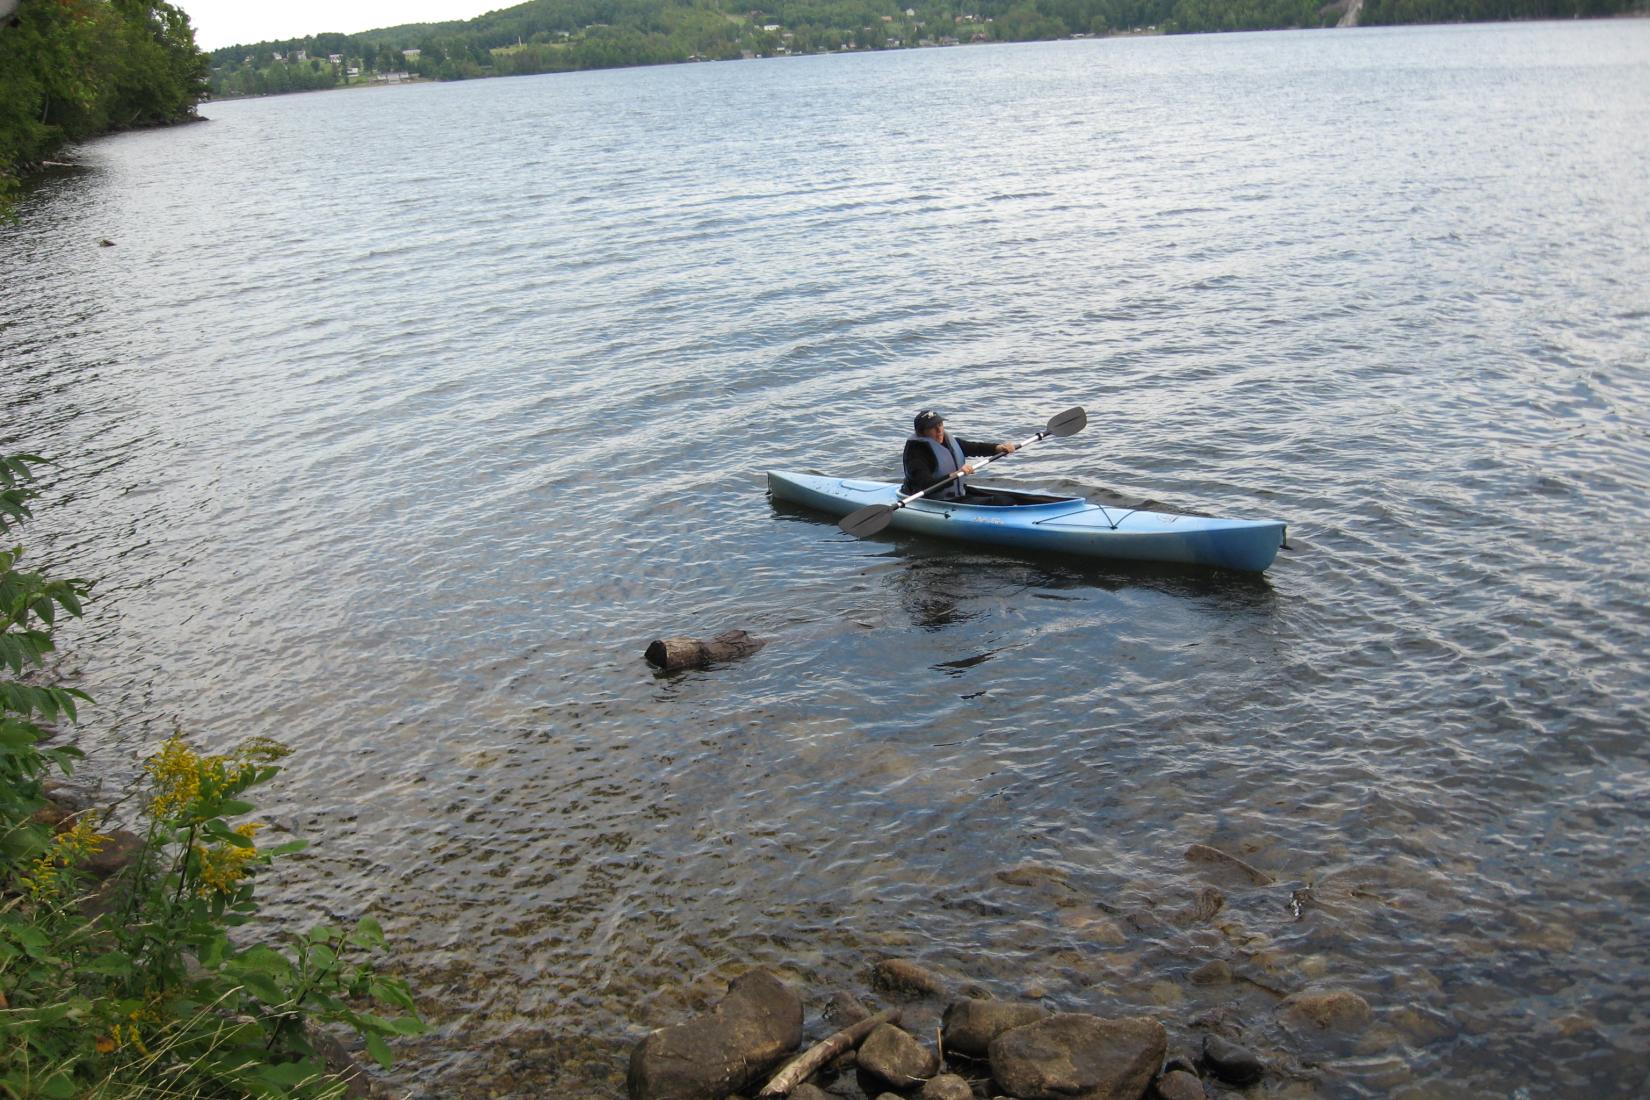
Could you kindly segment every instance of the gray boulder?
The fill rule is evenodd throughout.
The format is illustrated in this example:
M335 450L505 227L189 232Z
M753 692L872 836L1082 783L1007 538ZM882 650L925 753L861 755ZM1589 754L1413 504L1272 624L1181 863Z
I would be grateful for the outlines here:
M1023 1100L1140 1100L1162 1065L1167 1048L1167 1033L1160 1022L1143 1016L1107 1020L1084 1014L1058 1014L1036 1023L1006 1031L992 1041L988 1049L992 1074L1004 1091Z
M1201 1081L1195 1074L1181 1070L1176 1070L1164 1074L1155 1081L1153 1087L1153 1100L1206 1100L1206 1092Z
M873 1030L860 1047L858 1054L858 1068L896 1089L907 1090L917 1087L937 1073L940 1064L938 1055L899 1027L885 1023Z
M973 1093L967 1081L959 1075L944 1073L932 1078L923 1085L917 1095L918 1100L974 1100Z
M1036 1022L1051 1015L1036 1003L969 999L955 1002L948 1007L943 1018L942 1041L946 1050L977 1058L986 1058L992 1040L1005 1031Z
M801 1041L803 1012L800 998L770 972L757 969L731 982L726 996L711 1011L683 1023L653 1032L634 1047L626 1079L630 1100L717 1100L755 1083Z
M1203 1052L1203 1061L1213 1075L1228 1083L1239 1086L1246 1086L1259 1081L1265 1074L1265 1065L1254 1052L1217 1034L1210 1034L1205 1037Z

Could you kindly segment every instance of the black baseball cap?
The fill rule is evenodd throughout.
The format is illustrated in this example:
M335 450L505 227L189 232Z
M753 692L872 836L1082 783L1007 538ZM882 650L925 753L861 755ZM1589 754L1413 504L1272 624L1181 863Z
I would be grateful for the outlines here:
M919 434L923 433L944 423L944 416L936 410L925 409L919 412L914 419L915 430Z

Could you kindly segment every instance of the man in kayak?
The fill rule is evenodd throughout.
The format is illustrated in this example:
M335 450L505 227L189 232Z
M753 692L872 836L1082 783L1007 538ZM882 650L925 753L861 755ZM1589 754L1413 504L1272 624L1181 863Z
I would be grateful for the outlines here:
M977 443L955 437L946 432L944 417L937 411L925 409L917 414L914 420L915 434L906 441L903 455L904 477L901 492L908 495L927 489L955 471L967 476L975 471L966 458L1012 453L1018 446L1012 442ZM1011 502L989 494L968 492L963 475L927 494L927 499L946 500L965 500L969 503L990 504L1007 504Z

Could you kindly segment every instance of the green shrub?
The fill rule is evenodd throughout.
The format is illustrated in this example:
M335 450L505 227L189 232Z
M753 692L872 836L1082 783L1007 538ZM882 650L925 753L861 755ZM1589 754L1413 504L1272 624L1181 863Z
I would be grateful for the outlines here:
M276 776L286 748L260 738L224 755L201 755L176 733L145 763L141 844L120 872L91 892L84 866L109 840L85 814L48 827L41 782L51 770L69 771L80 754L70 746L42 746L43 723L73 717L82 692L37 682L59 613L77 617L91 586L82 580L54 580L20 569L21 548L0 549L0 1097L57 1100L83 1096L313 1097L342 1095L343 1083L331 1075L312 1044L312 1025L354 1030L380 1065L390 1065L389 1038L423 1032L406 985L376 972L372 960L384 945L383 931L370 917L347 929L319 926L302 935L274 936L254 929L256 874L273 860L302 848L302 840L260 849L248 791ZM34 456L0 457L0 535L28 517Z

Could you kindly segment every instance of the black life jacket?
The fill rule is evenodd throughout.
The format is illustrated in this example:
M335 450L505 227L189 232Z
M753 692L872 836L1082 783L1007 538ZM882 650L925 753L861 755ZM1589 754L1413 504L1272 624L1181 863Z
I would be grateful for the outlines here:
M909 493L921 491L931 483L915 485L911 482L913 474L909 458L912 443L926 445L933 455L936 473L932 480L936 482L963 467L967 462L960 445L954 436L947 432L945 444L941 444L926 436L912 436L907 440L905 452L905 491ZM929 493L925 499L961 499L965 492L964 478L958 477L947 482L944 486Z

